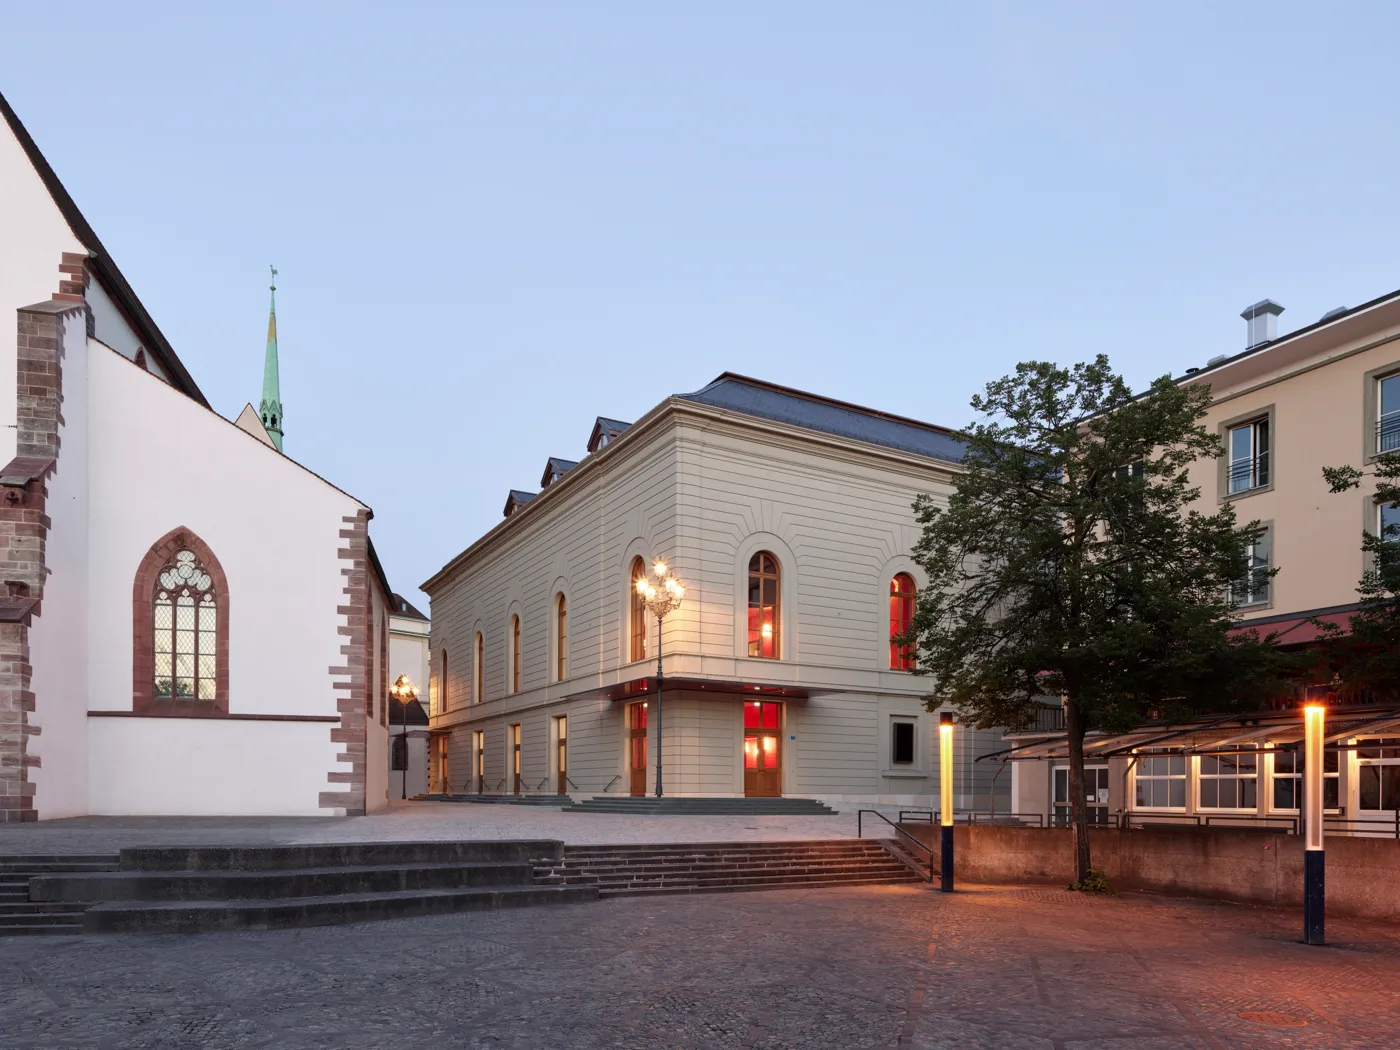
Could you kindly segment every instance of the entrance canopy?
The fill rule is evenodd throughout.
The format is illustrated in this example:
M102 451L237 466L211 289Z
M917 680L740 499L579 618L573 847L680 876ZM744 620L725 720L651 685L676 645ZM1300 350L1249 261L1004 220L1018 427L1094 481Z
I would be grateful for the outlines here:
M1086 735L1083 748L1086 762L1133 754L1139 750L1182 755L1216 755L1251 754L1268 743L1278 750L1295 750L1305 736L1301 710L1293 709L1197 719L1175 723L1148 723L1125 732L1113 734L1093 733ZM1331 750L1350 750L1350 738L1400 731L1400 705L1328 708L1325 742ZM1037 734L1041 738L978 758L1007 761L1068 759L1067 734Z
M807 699L810 695L808 690L794 687L730 680L686 678L665 676L664 690L709 693L715 694L717 698L740 698L776 700ZM657 677L649 676L571 695L569 699L598 699L620 702L636 700L657 693Z

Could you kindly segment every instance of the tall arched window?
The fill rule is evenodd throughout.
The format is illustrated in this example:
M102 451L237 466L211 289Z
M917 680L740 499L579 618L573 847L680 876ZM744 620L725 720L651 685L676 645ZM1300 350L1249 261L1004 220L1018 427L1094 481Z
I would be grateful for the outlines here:
M445 647L441 650L440 659L439 686L438 691L438 709L436 713L441 714L446 712L448 708L448 652Z
M780 570L778 560L769 551L759 551L750 558L748 580L748 656L772 659L780 658Z
M646 619L646 608L642 596L637 590L637 581L646 576L646 566L643 558L639 556L633 560L630 575L629 587L630 615L629 660L634 662L646 659L647 624Z
M518 693L521 688L521 655L520 651L521 637L520 619L518 615L512 615L511 620L511 693Z
M914 670L915 648L911 645L900 645L894 640L906 632L912 623L915 608L916 586L911 576L906 573L898 573L891 579L889 605L890 630L889 667L894 670L909 671Z
M137 570L133 593L133 709L150 714L191 715L227 714L228 708L228 585L221 566L207 545L186 528L171 531L149 550Z
M484 699L484 640L482 634L478 632L475 636L474 641L473 692L473 701L480 704Z
M561 593L557 596L556 609L556 638L557 642L556 661L556 680L563 681L567 678L567 605L565 595Z

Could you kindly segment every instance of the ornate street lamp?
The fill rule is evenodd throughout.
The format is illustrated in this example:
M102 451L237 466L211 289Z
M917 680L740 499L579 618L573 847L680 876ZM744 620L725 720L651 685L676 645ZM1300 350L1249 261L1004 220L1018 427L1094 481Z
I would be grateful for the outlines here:
M419 696L419 689L408 675L402 673L390 687L390 695L400 703L402 715L400 739L402 743L403 761L403 771L401 797L406 800L406 781L409 762L407 735L407 704Z
M665 617L681 605L685 589L671 573L664 560L658 558L652 568L652 576L640 575L636 582L636 589L644 604L655 616L658 623L657 646L657 666L656 715L657 732L656 745L656 784L655 795L659 798L663 796L662 729L662 710L661 695L664 679L662 663L662 626Z

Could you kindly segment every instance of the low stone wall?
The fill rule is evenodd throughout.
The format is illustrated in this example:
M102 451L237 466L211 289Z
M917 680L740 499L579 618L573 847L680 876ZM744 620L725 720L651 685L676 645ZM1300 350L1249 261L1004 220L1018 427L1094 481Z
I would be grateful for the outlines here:
M1248 902L1302 906L1304 840L1299 836L1260 832L1158 827L1143 830L1095 829L1090 832L1092 860L1118 887L1175 893ZM1041 882L1067 884L1073 880L1070 830L959 825L955 829L956 877L969 882ZM1328 910L1338 913L1400 922L1400 842L1396 840L1334 836L1326 840L1326 894ZM938 850L940 828L925 824L905 824L903 829Z

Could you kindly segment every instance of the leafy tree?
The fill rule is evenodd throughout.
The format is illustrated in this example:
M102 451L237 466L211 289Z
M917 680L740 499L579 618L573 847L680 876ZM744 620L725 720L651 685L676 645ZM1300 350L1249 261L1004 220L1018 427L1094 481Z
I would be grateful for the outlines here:
M1067 729L1076 878L1082 883L1090 869L1083 744L1089 730L1124 730L1150 717L1170 717L1256 704L1280 691L1289 659L1253 632L1237 633L1230 591L1250 570L1244 546L1258 524L1237 525L1231 503L1210 516L1188 508L1199 492L1188 480L1192 463L1222 455L1220 440L1200 425L1210 400L1205 385L1179 386L1164 376L1139 398L1101 357L1068 370L1045 362L1023 363L970 402L984 418L967 429L965 467L947 504L925 494L914 505L923 530L913 555L929 576L907 638L918 645L920 670L936 681L927 706L952 705L977 727L1029 728L1045 696L1062 697Z
M1344 686L1387 700L1400 699L1400 541L1400 515L1376 534L1367 529L1363 532L1362 549L1369 561L1357 588L1361 606L1351 617L1350 639L1346 638L1338 624L1316 620L1328 642L1332 661ZM1377 459L1372 476L1376 479L1376 504L1400 510L1400 454L1391 453ZM1357 467L1323 468L1323 475L1332 492L1339 493L1358 488L1365 473Z

